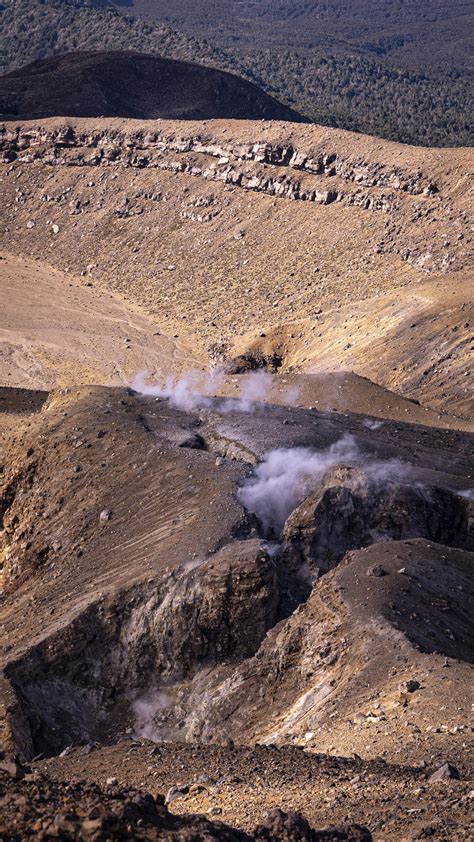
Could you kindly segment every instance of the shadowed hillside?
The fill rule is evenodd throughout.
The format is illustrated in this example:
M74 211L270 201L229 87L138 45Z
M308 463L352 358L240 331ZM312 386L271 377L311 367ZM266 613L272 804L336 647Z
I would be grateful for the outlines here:
M282 105L250 83L224 72L198 65L130 52L74 53L37 62L15 71L0 79L0 111L3 116L20 116L24 118L39 118L57 115L74 116L116 116L136 118L199 119L225 118L305 121L297 113Z

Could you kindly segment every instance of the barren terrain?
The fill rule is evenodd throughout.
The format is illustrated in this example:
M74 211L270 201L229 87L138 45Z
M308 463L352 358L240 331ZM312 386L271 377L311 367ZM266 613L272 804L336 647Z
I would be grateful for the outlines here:
M72 124L50 119L41 129L35 124L7 127L4 134L3 223L9 250L84 276L85 282L118 292L143 308L164 334L188 342L206 365L209 350L229 356L257 349L280 358L282 371L290 369L310 373L347 369L439 411L470 416L472 382L468 370L472 345L471 204L468 150L422 150L328 129L280 123L213 122L151 123L82 120Z
M472 373L471 234L468 150L421 150L318 127L276 123L57 120L3 127L1 287L0 502L2 739L7 758L0 758L7 835L49 834L51 821L62 838L99 839L112 825L117 838L171 838L354 839L470 839L472 634ZM143 793L167 794L169 814L161 801L145 801ZM308 821L272 812L275 807L304 813ZM347 829L320 836L315 832L335 824Z

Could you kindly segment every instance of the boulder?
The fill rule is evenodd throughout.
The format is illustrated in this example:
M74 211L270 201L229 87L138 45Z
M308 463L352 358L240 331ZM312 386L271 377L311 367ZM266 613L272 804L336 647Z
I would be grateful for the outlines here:
M459 779L460 775L458 769L450 763L448 762L439 767L429 778L429 781L434 782L450 779Z
M278 604L278 591L274 566L258 538L232 542L180 579L170 590L153 620L158 647L164 660L183 671L203 661L217 661L229 657L236 660L255 654L267 631L275 624Z
M334 827L319 831L313 829L302 814L290 811L285 812L279 808L274 808L267 813L262 825L256 828L254 835L254 839L276 842L317 842L334 842L338 840L346 842L371 842L372 836L368 829L359 825L346 825Z
M6 773L9 777L15 780L21 780L29 770L29 767L25 767L18 762L14 756L0 752L0 772Z

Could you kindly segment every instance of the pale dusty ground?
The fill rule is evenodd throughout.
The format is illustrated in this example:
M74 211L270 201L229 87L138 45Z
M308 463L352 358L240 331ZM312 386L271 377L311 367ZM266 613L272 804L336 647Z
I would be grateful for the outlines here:
M4 252L0 261L0 286L2 294L3 316L0 326L0 383L5 386L47 390L55 387L92 384L129 385L139 371L149 370L151 382L163 382L166 375L172 372L177 378L187 370L208 371L207 355L194 352L186 341L169 337L136 305L91 283L88 279L54 269L38 260L20 258ZM474 424L418 405L354 373L350 358L344 363L337 339L329 339L335 326L328 317L321 325L322 334L318 337L302 341L297 327L277 332L276 336L255 341L252 347L260 348L265 354L269 340L273 348L296 346L291 357L297 365L300 359L302 371L287 371L273 378L273 385L264 398L275 403L292 403L324 410L348 411L366 415L450 428L474 429ZM363 335L365 323L380 321L378 310L393 315L394 301L375 306L353 329ZM215 393L234 395L241 389L242 376L229 376L216 383ZM381 339L371 352L373 357L383 354L383 343ZM344 330L349 322L348 338L354 321L348 313L347 319L342 319ZM305 352L311 358L311 364L305 365ZM315 374L306 375L303 371L315 368ZM197 378L197 388L207 378ZM3 421L11 420L11 412Z
M287 167L230 161L271 178L302 179L318 189L339 189L347 200L361 192L377 200L389 196L391 210L372 210L342 202L323 205L273 196L187 173L117 163L89 164L94 147L66 150L66 155L82 154L86 162L78 166L18 160L2 169L2 185L6 199L0 213L6 249L80 275L107 293L112 290L140 307L165 334L189 345L206 365L208 345L223 342L232 352L262 346L282 354L284 371L312 372L348 370L441 412L472 417L472 323L471 222L472 196L470 178L472 151L465 149L420 149L316 126L232 121L187 122L106 120L68 120L56 118L44 121L45 130L72 123L78 133L111 132L120 137L157 132L171 141L198 137L213 144L286 143L314 155L334 153L349 166L368 166L382 175L397 166L404 177L430 179L439 187L435 196L413 195L401 189L369 187L339 177L311 176ZM219 167L218 159L207 154L170 151L165 157L168 163L189 164L201 169ZM118 211L126 199L126 215ZM25 131L37 124L25 124Z
M128 385L136 372L146 367L168 371L189 363L190 353L178 343L160 335L150 321L131 303L122 301L119 296L86 284L72 274L68 275L34 260L25 260L3 253L0 262L0 284L2 303L2 318L0 324L0 368L2 385L39 389L92 383Z

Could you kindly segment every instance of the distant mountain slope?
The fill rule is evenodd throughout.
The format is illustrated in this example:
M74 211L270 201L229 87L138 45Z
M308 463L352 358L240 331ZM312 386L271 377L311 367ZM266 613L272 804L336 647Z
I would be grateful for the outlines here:
M113 6L140 17L161 22L202 38L213 34L213 41L225 49L232 47L267 47L330 52L337 56L358 53L369 57L389 59L396 66L420 71L456 68L464 73L472 67L471 32L474 25L474 8L471 0L347 0L238 0L172 0L108 0L92 0L95 6Z
M472 104L472 86L469 79L452 77L448 74L434 75L395 68L386 63L358 55L334 57L300 52L296 50L276 51L268 49L239 53L239 61L252 70L261 87L269 93L285 101L316 123L377 136L404 143L427 146L471 146L473 141L474 114Z
M0 4L0 73L6 73L37 60L78 50L111 50L130 49L183 60L192 60L230 70L231 66L222 50L159 23L139 20L109 8L101 10L89 0L3 0Z
M124 51L120 52L77 52L34 63L0 78L0 115L34 119L57 115L90 117L113 116L147 119L209 119L216 118L288 120L298 122L306 122L300 115L281 104L252 84L228 73L194 64Z
M407 143L429 146L464 146L472 144L472 102L466 44L469 16L463 0L456 0L449 15L444 0L428 7L425 0L417 0L408 7L381 4L388 16L382 30L390 28L391 35L374 39L374 21L380 21L380 14L368 14L373 0L337 4L337 18L331 18L335 3L289 3L285 0L275 3L238 3L238 15L227 0L220 2L179 0L165 6L158 0L130 0L115 4L110 0L2 0L0 7L0 71L5 73L37 60L78 50L130 50L193 62L226 70L248 80L313 121ZM405 17L411 27L410 33L395 37L392 30Z
M112 6L150 21L160 22L201 39L207 39L227 53L265 90L307 115L315 122L414 144L430 146L470 145L473 141L472 126L474 122L470 81L473 70L471 36L474 26L474 6L471 0L294 0L191 0L105 0L91 0L94 6Z

